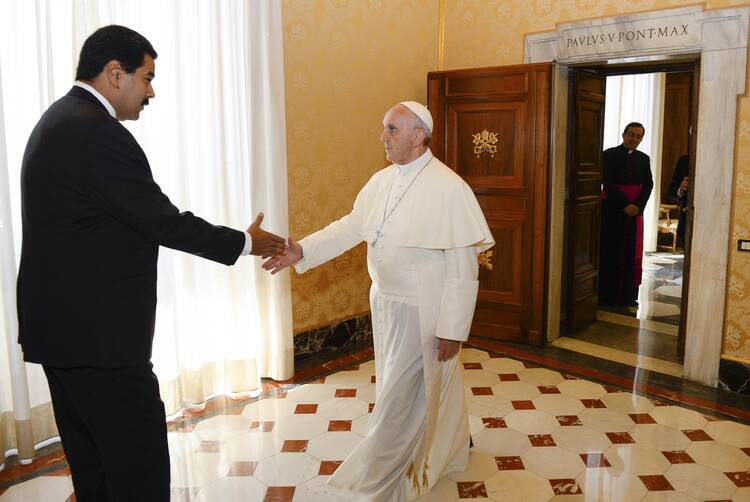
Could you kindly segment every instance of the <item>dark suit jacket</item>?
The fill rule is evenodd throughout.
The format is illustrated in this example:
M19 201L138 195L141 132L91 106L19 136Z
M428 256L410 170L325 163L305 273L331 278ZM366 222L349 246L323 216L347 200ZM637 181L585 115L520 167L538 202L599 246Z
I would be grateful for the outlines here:
M684 178L689 176L689 155L683 155L678 159L670 186L670 196L679 203L680 208L678 224L678 237L683 240L685 235L686 215L685 210L687 206L689 197L689 189L681 198L679 195L678 190Z
M22 227L23 237L17 294L20 343L27 361L62 367L90 366L108 368L142 363L150 360L155 319L158 247L162 245L229 265L236 261L244 246L244 234L239 231L211 224L189 212L180 212L154 182L146 156L130 132L111 116L94 96L82 88L74 87L47 110L31 133L24 155L21 176Z

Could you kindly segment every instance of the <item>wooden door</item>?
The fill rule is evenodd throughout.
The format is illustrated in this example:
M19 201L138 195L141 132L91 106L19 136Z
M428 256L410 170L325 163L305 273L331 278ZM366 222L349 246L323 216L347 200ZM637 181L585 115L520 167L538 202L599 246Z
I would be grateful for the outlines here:
M570 101L572 110L569 127L568 162L569 167L566 182L568 197L566 203L567 217L566 262L566 325L568 332L576 332L596 321L598 300L598 270L601 202L602 158L606 77L590 72L572 70L570 74Z
M471 334L496 339L540 344L544 342L547 232L550 107L552 64L537 64L428 73L428 103L435 122L431 147L435 155L464 178L474 191L496 242L486 260L479 273L480 289Z

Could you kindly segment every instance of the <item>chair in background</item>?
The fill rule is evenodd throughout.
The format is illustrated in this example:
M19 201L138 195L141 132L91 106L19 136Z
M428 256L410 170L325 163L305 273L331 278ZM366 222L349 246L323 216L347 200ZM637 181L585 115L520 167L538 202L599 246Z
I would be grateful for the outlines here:
M679 205L661 204L659 206L659 211L658 230L659 234L671 234L671 246L658 244L656 248L664 248L671 249L672 253L675 253L676 249L677 238L678 218L672 217L672 211L679 211Z

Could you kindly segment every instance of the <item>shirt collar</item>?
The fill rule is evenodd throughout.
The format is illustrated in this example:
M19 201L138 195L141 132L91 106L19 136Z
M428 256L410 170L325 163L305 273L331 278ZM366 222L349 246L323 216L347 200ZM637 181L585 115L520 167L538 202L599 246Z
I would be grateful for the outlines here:
M80 81L75 81L74 85L83 89L89 92L101 102L111 116L116 119L116 113L113 107L109 101L100 93L94 88L88 84L84 82Z
M409 174L419 169L424 166L432 159L433 155L430 149L428 147L424 154L415 160L407 164L401 165L397 164L398 171L402 174Z

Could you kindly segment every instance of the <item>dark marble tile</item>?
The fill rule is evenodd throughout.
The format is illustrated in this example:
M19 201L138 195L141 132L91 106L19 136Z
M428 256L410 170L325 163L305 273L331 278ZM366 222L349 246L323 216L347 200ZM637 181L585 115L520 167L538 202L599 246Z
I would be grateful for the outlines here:
M370 314L361 316L336 323L323 327L297 334L294 338L294 355L296 364L321 355L326 353L335 356L335 352L346 348L372 345L372 330Z
M750 395L750 366L738 362L721 359L720 363L719 374L719 384L723 389L748 395Z

